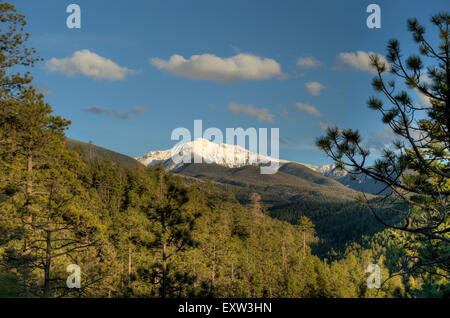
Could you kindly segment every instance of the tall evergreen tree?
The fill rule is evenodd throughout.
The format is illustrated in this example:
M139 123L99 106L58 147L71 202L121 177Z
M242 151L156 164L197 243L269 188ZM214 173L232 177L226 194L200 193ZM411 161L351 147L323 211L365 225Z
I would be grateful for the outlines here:
M315 233L314 229L314 225L307 217L302 215L299 219L297 223L297 225L299 229L302 234L303 240L303 255L307 254L306 253L306 240L307 236L311 236Z
M152 233L156 236L153 246L159 249L160 255L160 261L155 264L153 274L153 281L159 285L160 289L159 295L163 298L178 294L183 288L185 283L189 283L192 279L188 273L175 271L170 260L178 253L196 244L191 235L194 225L195 220L199 215L198 211L190 211L185 207L189 199L188 192L179 178L173 176L169 173L165 173L163 166L159 165L154 171L156 181L156 189L150 194L148 204L144 209L148 219L153 222Z
M55 260L64 258L67 263L76 251L92 245L95 240L93 233L98 226L86 202L79 172L83 170L82 162L75 152L66 149L64 132L70 122L58 116L52 116L50 106L44 102L42 94L37 93L31 83L32 79L27 72L24 76L14 71L16 66L31 66L39 59L33 55L34 51L25 46L28 35L23 33L24 17L16 12L13 6L4 3L0 5L0 20L3 26L11 25L0 36L2 48L0 56L0 99L1 103L0 114L0 172L1 178L0 187L4 196L0 203L0 221L4 230L4 265L7 270L18 268L26 293L31 292L34 286L37 295L48 297L54 294L51 281L65 280L59 276L51 273L64 273L66 267L60 262L56 268ZM42 281L38 278L42 272Z
M425 270L449 278L450 262L450 231L449 208L450 182L450 123L449 84L450 70L449 47L449 33L450 15L446 13L438 13L431 18L431 22L438 30L439 45L435 48L425 36L425 28L415 19L408 20L408 28L419 47L419 51L429 64L427 68L419 55L413 54L404 60L397 40L390 40L387 47L387 58L390 64L386 64L376 55L371 56L371 63L377 73L372 83L374 90L384 95L385 100L371 96L367 103L370 108L379 112L384 123L390 127L397 139L390 148L384 149L382 158L375 161L374 165L368 166L370 151L364 147L361 136L357 130L347 129L329 128L326 136L319 138L315 143L329 156L335 160L338 168L346 170L353 175L364 174L385 185L391 192L377 200L365 201L377 219L386 226L399 230L405 247L409 252L409 256L406 260L404 270L409 273L420 270ZM404 221L400 224L389 223L380 216L380 211L388 207L401 215ZM428 100L422 105L418 105L407 91L396 85L395 77L403 81L405 86ZM386 81L385 76L388 71L394 76Z

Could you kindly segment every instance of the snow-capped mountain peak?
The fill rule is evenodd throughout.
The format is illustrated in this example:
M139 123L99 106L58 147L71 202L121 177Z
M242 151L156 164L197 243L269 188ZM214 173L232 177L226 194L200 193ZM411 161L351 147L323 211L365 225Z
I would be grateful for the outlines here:
M165 169L169 171L176 170L183 167L187 160L193 163L213 163L231 168L235 168L249 165L258 166L265 166L272 162L278 161L277 169L285 164L292 163L300 164L310 169L327 177L334 179L348 187L359 191L363 190L372 193L378 193L382 188L382 184L376 182L372 179L363 175L350 175L347 171L336 169L336 165L332 164L319 166L284 160L279 160L275 158L267 156L262 156L243 147L224 143L220 144L204 139L200 138L193 141L177 145L170 149L159 151L152 151L135 159L147 166L152 166L162 162ZM178 155L186 160L183 161L172 160Z
M170 149L148 152L147 154L134 158L146 166L153 166L162 162L166 170L174 170L183 166L186 161L186 159L191 162L213 163L232 168L250 165L258 166L265 165L273 161L278 161L279 165L292 162L303 165L310 169L330 178L337 179L341 178L347 175L346 171L336 169L336 165L332 164L318 166L302 163L284 160L279 160L269 156L263 156L250 151L243 147L237 145L233 145L222 143L220 144L201 138L196 139L196 140L177 145ZM183 162L172 159L177 156L186 158Z
M135 159L147 166L152 166L161 162L167 170L173 170L182 166L185 162L177 162L177 160L173 160L175 156L185 157L192 162L212 163L221 165L232 168L248 165L254 165L259 166L274 161L279 161L280 164L289 162L284 160L280 160L267 156L263 156L237 145L232 145L224 143L220 144L201 138L199 138L193 141L178 145L170 149L162 151L152 151Z

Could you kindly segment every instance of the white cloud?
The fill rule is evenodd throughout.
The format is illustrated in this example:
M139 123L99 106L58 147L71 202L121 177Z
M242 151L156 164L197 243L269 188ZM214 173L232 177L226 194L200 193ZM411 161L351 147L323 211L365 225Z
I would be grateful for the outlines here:
M266 108L259 108L255 107L252 105L244 105L233 102L232 102L228 105L228 109L232 111L235 115L243 114L255 117L260 121L274 122L273 121L273 117L274 119L275 115L270 113L270 110Z
M317 59L313 57L299 57L297 61L297 65L302 67L309 68L318 68L322 63Z
M375 54L379 56L381 62L386 63L386 67L390 65L382 55L371 52L357 51L356 54L352 52L344 52L339 54L336 62L334 66L334 70L358 69L358 70L367 71L376 74L376 69L370 65L370 55Z
M50 71L59 73L70 77L76 74L81 74L97 80L104 80L102 79L113 81L124 79L127 75L139 73L139 71L132 70L125 67L120 66L111 60L103 57L86 49L77 51L70 57L61 59L53 58L48 61L44 67Z
M320 112L318 111L316 107L306 104L298 102L297 101L296 105L299 110L303 111L315 116L321 116Z
M320 92L324 87L321 83L317 82L307 82L305 85L307 89L311 94L316 96L320 94Z
M241 53L231 57L226 58L222 58L212 54L193 55L188 59L176 54L172 55L169 60L165 60L157 58L150 58L149 61L153 66L177 76L197 80L207 80L215 82L234 82L242 80L263 80L271 78L283 78L287 76L282 72L281 67L275 60L268 58L262 58L254 55Z

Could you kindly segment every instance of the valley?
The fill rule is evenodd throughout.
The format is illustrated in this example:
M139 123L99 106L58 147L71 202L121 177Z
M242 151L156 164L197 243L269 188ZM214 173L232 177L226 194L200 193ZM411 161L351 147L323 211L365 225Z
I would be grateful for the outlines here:
M251 209L252 205L252 195L257 192L264 213L273 218L295 224L302 215L307 216L316 226L318 241L312 245L313 252L321 257L329 257L329 250L343 251L350 242L360 242L363 236L371 236L379 232L383 231L384 227L376 221L370 211L360 207L354 202L359 192L339 182L339 178L351 178L344 172L337 172L332 165L320 167L281 160L278 172L274 174L261 174L258 165L233 165L229 166L215 163L193 163L174 166L171 160L171 149L160 151L153 151L143 156L136 158L136 162L151 167L161 164L169 171L182 177L186 185L193 186L210 182L219 191L225 195L231 192L241 204ZM68 139L68 145L79 145L85 155L92 151L95 159L107 159L133 167L133 158L110 151L92 144L78 142L74 140ZM385 213L384 217L391 222L399 221L398 216ZM216 144L206 141L209 149L216 149ZM248 153L244 151L235 152L248 157ZM367 194L368 198L374 198L374 195Z

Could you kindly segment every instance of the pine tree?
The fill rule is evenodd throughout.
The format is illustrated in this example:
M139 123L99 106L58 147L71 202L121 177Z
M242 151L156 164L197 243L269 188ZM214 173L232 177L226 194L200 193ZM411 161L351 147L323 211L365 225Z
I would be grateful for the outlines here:
M383 123L389 126L397 140L391 146L383 150L383 156L375 161L374 165L368 166L370 151L364 147L361 136L357 130L347 129L343 130L336 127L329 128L326 136L319 138L316 142L317 146L335 161L338 168L347 170L352 175L364 174L385 185L385 189L390 189L389 194L374 200L359 200L368 206L377 220L385 226L396 229L401 237L400 243L409 251L409 256L404 265L404 272L411 273L424 270L449 278L450 262L450 234L449 206L450 184L450 102L449 81L450 77L449 36L450 15L446 13L438 13L431 18L431 23L438 29L439 44L434 48L425 36L425 28L415 19L408 20L408 28L419 47L419 53L431 63L426 69L420 55L413 54L404 60L398 40L390 40L387 46L387 58L389 65L383 62L378 55L371 56L371 63L377 74L372 82L373 89L385 96L387 106L381 98L371 97L367 100L368 107L381 113ZM419 106L405 89L399 88L394 79L386 80L384 74L389 71L395 77L404 82L406 87L425 97L429 102ZM391 223L380 215L388 208L402 217L403 221L399 223Z
M196 244L191 235L194 226L195 220L199 215L198 211L188 211L185 206L189 199L187 190L183 185L179 179L164 171L162 164L153 170L156 181L156 188L149 198L147 207L144 210L148 218L153 224L151 231L156 236L153 246L159 249L160 253L160 261L155 264L152 279L160 288L159 295L163 298L174 295L182 290L185 284L190 284L193 280L188 273L175 271L170 260L178 253L183 251L187 248Z
M306 253L306 240L307 236L313 236L315 232L314 228L314 224L305 216L302 215L297 222L297 225L299 229L302 234L303 240L303 254L305 257Z
M48 297L56 292L52 285L52 281L63 280L60 275L65 269L61 259L66 261L78 251L92 245L96 240L94 234L99 225L86 202L81 180L78 172L83 170L82 163L77 154L66 149L64 132L70 122L58 116L52 116L50 106L44 102L42 94L38 94L31 84L32 79L28 73L23 76L13 71L15 66L31 66L39 59L33 55L34 51L29 49L24 45L28 35L23 33L25 18L17 13L12 5L2 3L0 6L1 22L12 25L0 38L2 49L0 56L0 83L1 87L0 96L0 151L0 187L4 196L0 204L2 228L6 229L3 249L4 253L4 263L7 270L17 269L23 284L25 295L29 296L33 294ZM42 282L38 277L43 276Z

